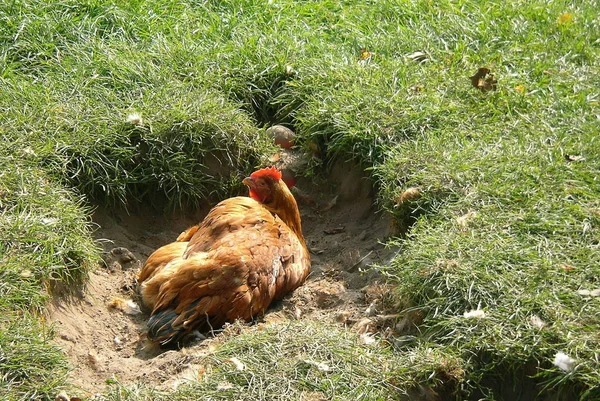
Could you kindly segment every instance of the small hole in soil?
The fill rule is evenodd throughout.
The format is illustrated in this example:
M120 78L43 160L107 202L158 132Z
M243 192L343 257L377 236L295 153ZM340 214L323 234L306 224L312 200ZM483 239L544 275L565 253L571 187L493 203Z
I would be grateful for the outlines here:
M233 100L242 103L247 113L253 117L258 126L270 126L274 124L281 124L290 128L293 128L295 124L293 117L293 112L300 106L301 102L292 96L287 96L287 92L286 83L294 79L295 74L294 70L279 71L275 69L264 71L261 75L255 77L253 82L248 85L248 87L238 93L233 93Z

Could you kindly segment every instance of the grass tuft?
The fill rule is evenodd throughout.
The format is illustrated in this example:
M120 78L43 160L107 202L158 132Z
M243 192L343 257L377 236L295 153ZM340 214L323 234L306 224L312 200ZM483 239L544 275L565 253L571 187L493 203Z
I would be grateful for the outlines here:
M309 321L298 321L286 323L261 324L245 328L240 335L241 325L236 324L226 329L227 338L223 338L213 353L192 364L175 392L162 392L150 387L126 387L116 383L111 392L106 395L105 401L148 399L185 400L200 394L208 400L225 399L254 400L299 400L320 399L343 400L350 399L373 400L403 400L420 393L434 394L433 387L444 390L440 385L443 378L446 385L450 379L456 384L464 373L456 358L441 349L418 347L404 355L396 354L388 347L381 343L368 346L361 344L358 335L337 327Z
M0 248L0 312L1 318L0 335L0 398L8 400L44 399L53 394L59 386L64 386L68 369L64 353L52 343L53 333L43 322L43 312L51 294L58 296L76 292L87 278L88 272L98 261L98 248L90 236L92 228L89 216L90 210L83 203L81 197L65 189L37 167L28 165L13 157L5 157L0 162L0 230L2 237Z

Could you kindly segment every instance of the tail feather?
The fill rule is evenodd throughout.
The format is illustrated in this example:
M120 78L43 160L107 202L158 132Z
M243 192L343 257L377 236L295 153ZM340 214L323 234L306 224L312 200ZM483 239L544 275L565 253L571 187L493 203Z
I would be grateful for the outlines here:
M178 315L174 309L164 309L153 314L149 319L147 324L148 328L148 338L154 342L158 343L163 347L175 347L180 348L187 342L189 342L191 333L188 329L181 327L173 327L173 322L177 319Z
M173 347L180 348L195 339L202 339L206 338L200 333L212 329L208 316L192 318L189 318L196 313L195 309L199 301L195 301L178 314L173 307L155 311L150 317L147 324L148 330L147 335L150 340L154 342L159 343L162 347L169 348Z

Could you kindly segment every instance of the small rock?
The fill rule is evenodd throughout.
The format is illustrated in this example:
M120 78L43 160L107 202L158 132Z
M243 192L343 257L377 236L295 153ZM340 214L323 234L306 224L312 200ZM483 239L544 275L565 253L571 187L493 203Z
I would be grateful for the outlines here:
M336 317L336 321L340 323L345 324L348 322L351 315L351 313L347 311L341 311Z
M112 273L115 273L119 271L122 271L122 266L119 262L115 261L108 266L108 270Z
M328 309L334 307L342 302L341 295L341 290L334 288L323 288L325 287L319 289L315 297L315 301L317 305L320 309Z
M578 290L577 293L582 296L587 296L596 297L600 296L600 289L589 290L585 289L580 289L582 290Z
M33 274L30 269L25 269L21 271L19 275L24 278L29 278L33 276Z
M127 249L123 247L118 247L116 248L115 248L110 251L110 255L114 257L120 264L126 263L124 264L129 263L137 260L133 254L132 252L131 252Z
M365 315L368 316L372 316L376 314L376 301L372 301L369 306L364 312Z
M66 392L64 391L60 391L55 397L55 401L70 401L70 399Z
M338 226L340 227L335 227L328 229L323 230L324 234L329 235L333 235L342 233L345 231L345 227L343 226Z
M58 219L54 218L42 218L41 220L44 225L52 225L58 222Z
M23 154L27 156L36 156L35 150L34 152L30 147L25 147L22 151Z
M77 342L77 341L74 337L67 333L61 333L60 336L60 338L66 341L72 342L72 343L76 344Z
M99 371L100 369L100 360L98 356L96 351L92 349L88 353L87 357L90 365L94 370Z
M584 157L580 155L565 155L566 160L569 161L585 161L585 157Z
M274 125L266 130L266 133L273 136L276 145L278 145L284 149L288 149L292 147L295 137L295 133L290 129L281 125Z

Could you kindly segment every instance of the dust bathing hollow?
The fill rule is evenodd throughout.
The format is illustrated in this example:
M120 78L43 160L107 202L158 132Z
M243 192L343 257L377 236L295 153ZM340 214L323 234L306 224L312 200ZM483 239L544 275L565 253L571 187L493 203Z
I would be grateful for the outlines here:
M73 369L70 381L81 389L83 395L102 391L109 379L115 378L123 384L141 382L160 388L172 388L182 381L188 367L192 366L208 354L220 340L219 334L179 351L162 351L145 340L147 313L139 310L134 279L142 264L155 249L174 240L185 229L201 220L208 209L192 213L178 213L165 216L153 211L135 213L111 212L98 208L93 217L99 228L95 235L104 247L106 263L91 273L90 283L80 298L58 301L51 309L51 318L56 324L58 345L64 349L70 359ZM312 272L306 283L283 300L271 306L264 316L257 319L258 325L292 319L311 319L339 325L364 333L377 329L376 318L384 292L377 271L367 269L370 265L384 262L392 256L393 250L384 248L379 242L387 236L390 225L387 218L375 212L371 185L357 168L341 163L333 167L329 180L320 184L302 179L298 181L296 194L301 212L304 235L311 250Z

